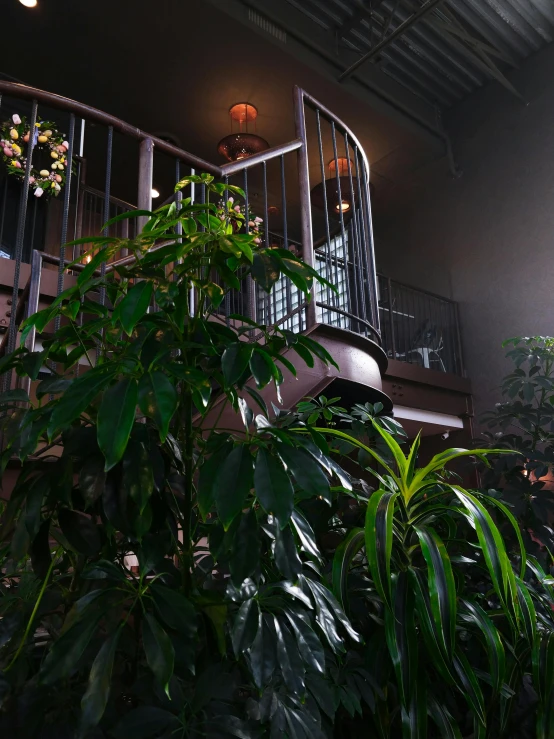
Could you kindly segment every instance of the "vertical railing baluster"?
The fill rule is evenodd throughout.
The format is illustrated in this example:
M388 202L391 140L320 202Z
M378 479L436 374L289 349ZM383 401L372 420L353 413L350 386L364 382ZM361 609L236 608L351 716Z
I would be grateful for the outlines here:
M340 226L342 239L344 259L345 269L345 283L349 313L354 313L351 297L350 278L350 273L348 257L348 243L346 237L343 209L342 208L342 197L338 159L338 152L337 148L335 123L332 119L331 124L331 131L337 186L339 212Z
M352 248L354 267L356 288L359 311L358 315L367 321L367 315L364 286L365 280L362 255L363 245L360 241L359 226L359 215L360 203L356 201L353 179L349 142L347 133L345 133L344 138L350 193L350 198L352 213ZM367 330L363 324L359 324L359 329L367 334Z
M297 150L301 220L302 255L305 262L315 269L315 257L313 247L313 240L310 193L309 165L305 114L304 93L299 87L295 87L294 101L295 105L295 123L296 137L302 140L302 146ZM311 292L311 298L306 310L306 320L307 328L311 328L317 321L316 291L315 280ZM303 330L302 311L299 310L301 331Z
M287 208L286 193L285 162L284 155L281 155L280 160L281 186L282 217L283 221L283 248L289 251ZM290 313L292 310L292 304L291 283L289 279L285 277L286 304L285 309L285 313Z
M396 359L396 351L395 336L394 317L393 310L392 287L392 283L390 277L387 280L388 303L389 311L389 342L392 359Z
M16 319L19 290L19 283L23 250L29 192L29 181L31 174L33 153L35 142L34 132L38 113L38 102L33 99L30 123L30 134L27 150L27 158L21 192L17 224L15 251L14 281L12 291L12 308L8 330L7 351L9 353L15 350L17 332ZM11 383L11 372L7 372L4 381L5 390L9 388Z
M109 125L108 130L106 161L106 172L104 194L104 199L102 215L102 226L109 220L110 195L111 189L112 156L113 150L113 127ZM105 305L106 292L105 287L101 286L99 292L99 303ZM101 276L104 277L106 273L106 261L101 262ZM100 358L101 348L99 342L96 347L96 362ZM109 227L103 227L103 236L109 237Z
M154 144L151 138L147 138L140 141L139 156L139 178L138 187L137 208L140 210L152 211L152 205L153 167ZM148 216L139 216L137 219L137 228L140 233L148 221Z
M65 266L65 245L67 241L67 235L69 219L69 214L72 178L72 163L75 125L75 118L74 114L70 114L70 120L69 125L66 175L66 179L64 187L63 208L62 218L61 237L57 284L57 296L59 296L63 290ZM55 329L56 331L60 328L61 315L57 314L55 321Z
M3 236L5 217L7 199L8 185L8 177L6 173L4 183L2 198L1 212L0 217L0 249L2 246L3 240Z
M322 180L322 184L326 243L326 271L325 276L328 282L332 282L331 247L331 241L329 221L329 215L324 161L321 128L320 110L316 108L316 119L318 142L320 169ZM337 296L327 286L326 290L327 296L325 301L329 306L332 299L336 306ZM337 263L335 259L335 285L338 281Z

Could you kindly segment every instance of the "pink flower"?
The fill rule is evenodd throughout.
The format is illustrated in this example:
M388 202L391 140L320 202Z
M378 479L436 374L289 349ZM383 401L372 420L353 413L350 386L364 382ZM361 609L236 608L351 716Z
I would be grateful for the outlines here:
M39 187L37 188L36 188L34 193L35 197L41 197L43 193L43 189Z
M233 197L229 197L228 202L232 204L234 202L234 198Z
M259 238L255 238L254 241L255 244L259 245L261 243L261 239Z
M69 145L68 141L64 141L62 144L66 149L67 150L69 149Z
M254 222L258 224L263 222L263 219L258 216L256 218L255 216Z
M234 205L234 210L238 213L240 213L240 205L236 205L235 207Z
M29 184L33 184L35 181L35 179L32 175L29 179Z
M5 156L9 157L13 156L13 152L11 148L7 147L4 147L3 152Z
M21 168L21 163L19 161L15 161L14 164L15 167L17 168Z
M18 125L22 123L20 116L17 114L13 114L12 119L12 120L15 125Z
M254 221L249 221L248 225L249 225L250 228L254 228L256 224L255 223Z

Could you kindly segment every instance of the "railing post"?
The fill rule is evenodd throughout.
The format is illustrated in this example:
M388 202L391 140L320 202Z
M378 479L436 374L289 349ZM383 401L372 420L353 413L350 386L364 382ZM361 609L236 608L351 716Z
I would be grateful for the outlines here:
M152 138L145 138L140 142L139 161L139 175L137 205L139 210L146 210L150 211L152 207L153 164L154 144ZM148 219L145 215L137 218L137 228L139 232L143 229Z
M42 256L41 252L33 249L31 261L31 267L29 281L29 293L25 318L28 318L38 312L39 306L42 271ZM34 324L28 334L25 340L25 346L29 352L35 352L36 330ZM25 377L21 379L21 387L30 395L31 383L31 377Z
M387 278L388 304L389 302L389 325L391 350L393 359L396 359L395 336L394 323L393 310L392 287L392 283L390 278Z
M298 166L301 221L302 258L310 266L315 269L315 257L313 247L312 223L309 178L309 168L307 142L305 112L303 91L295 85L294 94L295 119L296 137L302 140L302 146L298 150ZM316 282L314 281L311 292L311 298L306 311L306 328L310 328L317 322L316 301L317 297L316 290Z

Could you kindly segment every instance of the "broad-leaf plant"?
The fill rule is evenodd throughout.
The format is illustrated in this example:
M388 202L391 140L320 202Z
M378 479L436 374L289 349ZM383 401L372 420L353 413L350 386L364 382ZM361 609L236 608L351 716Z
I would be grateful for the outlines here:
M553 528L554 504L554 338L537 336L508 339L503 345L508 347L507 356L513 363L513 369L503 380L501 388L503 400L481 418L486 431L476 443L483 446L483 437L489 446L514 450L513 454L492 458L490 468L484 469L482 476L483 485L508 502L520 526L526 547L546 565L554 551L554 532Z
M335 398L311 398L290 411L279 406L282 366L295 375L295 363L334 362L311 336L256 324L251 315L227 314L228 294L248 305L254 282L267 293L282 275L309 297L317 273L289 251L267 248L232 204L242 192L203 175L182 180L179 190L194 182L206 187L206 204L191 201L124 216L148 219L136 239L88 238L90 262L74 266L77 277L60 297L21 326L21 347L0 360L0 371L33 380L31 398L15 383L0 398L3 475L18 474L0 519L0 726L5 736L56 737L276 738L509 736L523 685L531 691L538 737L554 737L552 706L554 676L553 579L521 546L512 557L490 513L494 509L520 534L510 510L498 498L466 490L444 467L459 456L483 455L483 450L449 450L418 468L418 440L404 454L402 429L377 406L359 404L349 411ZM28 352L24 341L34 330L41 338L40 350ZM135 259L108 266L124 247ZM225 427L229 412L241 421ZM276 404L266 405L270 386Z

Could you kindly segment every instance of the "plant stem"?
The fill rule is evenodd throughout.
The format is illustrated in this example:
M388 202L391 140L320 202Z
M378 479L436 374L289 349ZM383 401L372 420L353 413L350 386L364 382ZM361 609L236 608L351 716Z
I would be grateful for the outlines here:
M38 610L58 556L62 548L59 546L53 556L37 599L24 633L23 637L15 654L9 664L5 669L6 673L15 664L26 642L33 624L36 614Z
M192 404L192 395L188 387L185 392L182 417L184 432L184 463L185 471L184 498L183 527L183 550L184 556L183 579L183 585L185 594L189 594L191 586L192 553L191 530L192 500L193 494L193 476L194 472L193 463L193 443Z

